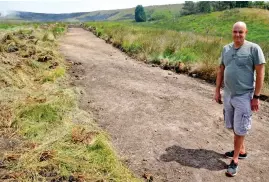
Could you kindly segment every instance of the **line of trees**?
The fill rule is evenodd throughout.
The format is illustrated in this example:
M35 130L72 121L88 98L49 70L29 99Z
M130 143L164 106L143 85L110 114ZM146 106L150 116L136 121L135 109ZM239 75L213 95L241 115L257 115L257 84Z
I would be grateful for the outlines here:
M183 15L187 15L199 13L209 13L215 11L222 11L227 9L238 8L243 8L247 7L252 8L257 8L268 9L269 11L269 2L259 1L253 1L255 2L249 1L201 1L197 2L189 1L185 1L181 14Z

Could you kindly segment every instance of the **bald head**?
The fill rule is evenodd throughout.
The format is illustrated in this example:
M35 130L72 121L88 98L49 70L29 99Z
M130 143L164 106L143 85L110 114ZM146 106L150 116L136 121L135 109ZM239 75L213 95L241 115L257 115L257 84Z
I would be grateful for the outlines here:
M240 22L236 22L233 26L233 29L238 27L239 28L243 28L241 29L247 30L247 27L245 22L244 22L238 21Z
M247 27L245 23L243 22L236 22L233 26L232 34L233 38L234 44L236 48L242 46L244 42L248 31L247 32Z

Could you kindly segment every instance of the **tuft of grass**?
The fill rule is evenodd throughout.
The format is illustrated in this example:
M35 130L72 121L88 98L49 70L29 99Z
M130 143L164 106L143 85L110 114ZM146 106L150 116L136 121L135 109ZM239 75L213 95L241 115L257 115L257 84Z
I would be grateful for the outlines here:
M66 29L66 24L60 24L58 25L53 28L52 27L52 32L55 38L56 37L57 37L65 33Z
M132 42L132 43L124 41L122 45L123 50L131 54L135 54L139 53L142 49L142 45L138 42Z
M51 123L56 121L60 119L56 108L55 108L50 104L38 104L40 105L35 105L23 110L19 115L20 119L32 121L31 122L43 123L41 122L50 123Z
M42 41L46 42L44 41L51 41L51 42L55 40L55 37L53 33L51 32L46 32L43 37L42 40Z
M20 130L22 134L23 135L31 139L36 138L42 139L49 130L56 124L60 124L61 119L62 115L57 108L50 104L37 104L39 105L34 105L30 107L28 107L19 113L19 115L17 121L17 125L19 125Z
M59 67L57 68L52 71L45 71L45 73L42 80L43 80L43 83L48 82L53 82L58 78L63 77L65 74L65 68Z
M196 63L194 62L198 61L199 56L195 54L195 53L192 49L186 48L184 49L183 49L179 51L174 54L174 60L179 60L180 62L187 63L187 62L192 63Z

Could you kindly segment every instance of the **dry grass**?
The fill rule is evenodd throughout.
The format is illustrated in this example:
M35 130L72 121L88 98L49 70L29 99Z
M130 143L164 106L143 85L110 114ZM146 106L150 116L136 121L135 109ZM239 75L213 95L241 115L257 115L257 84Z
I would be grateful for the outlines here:
M0 131L2 138L0 138L1 151L0 152L0 159L4 164L6 173L1 173L0 179L23 181L62 181L66 180L77 181L96 181L100 180L127 181L137 181L127 169L118 161L117 157L109 143L107 135L100 130L94 123L91 116L77 107L78 94L77 88L68 88L68 75L66 75L66 66L62 57L57 51L57 47L56 42L48 37L50 29L56 26L50 25L45 27L45 31L42 29L29 29L12 32L2 37L2 43L3 49L0 53ZM10 51L10 46L18 48Z
M251 9L247 8L243 8L245 9L240 9L241 16L247 17L246 18L246 19L257 22L257 21L263 24L269 24L269 11L264 9L259 9L253 8Z

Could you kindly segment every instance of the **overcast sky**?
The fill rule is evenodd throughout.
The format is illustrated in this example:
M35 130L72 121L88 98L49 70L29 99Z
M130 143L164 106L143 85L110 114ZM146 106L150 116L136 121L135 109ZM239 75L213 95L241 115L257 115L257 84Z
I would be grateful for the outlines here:
M30 0L18 1L12 0L6 1L0 0L0 12L6 12L11 10L24 11L34 12L49 13L59 13L82 12L86 12L98 10L121 9L126 8L130 8L134 7L139 4L145 6L152 5L175 4L183 3L185 1L179 0Z

